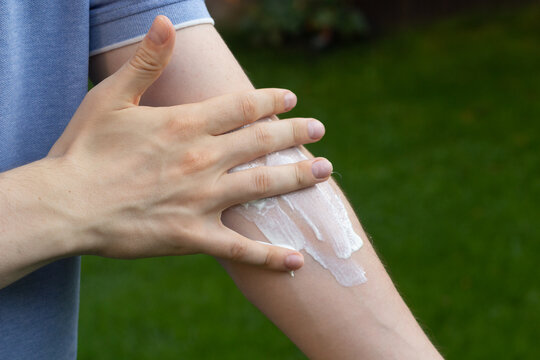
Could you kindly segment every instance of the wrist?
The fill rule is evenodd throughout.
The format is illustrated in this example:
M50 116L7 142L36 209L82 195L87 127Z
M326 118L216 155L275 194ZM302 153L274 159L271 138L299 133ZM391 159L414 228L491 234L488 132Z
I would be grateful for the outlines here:
M74 216L72 209L76 208L76 201L70 195L70 190L65 181L73 182L61 158L45 158L40 160L0 174L0 246L0 272L1 282L0 287L7 284L52 261L66 257L82 254L88 251L89 243L87 238L77 236L80 232L82 216Z
M56 233L56 245L63 257L79 255L94 254L97 241L87 230L89 221L89 204L92 195L86 181L88 176L79 172L77 166L65 155L60 157L50 157L40 160L39 165L42 169L38 172L43 173L43 185L46 198L44 202L46 214L53 220L53 224L60 233Z

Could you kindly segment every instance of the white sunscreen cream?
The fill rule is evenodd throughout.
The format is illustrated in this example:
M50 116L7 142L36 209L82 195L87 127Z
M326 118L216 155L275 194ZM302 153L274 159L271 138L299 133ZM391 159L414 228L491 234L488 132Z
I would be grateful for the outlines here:
M309 188L283 195L249 202L232 208L245 218L255 224L267 239L274 245L300 250L304 250L325 269L329 270L336 280L343 286L354 286L368 281L364 271L350 256L363 245L362 238L355 232L344 205L338 195L327 181ZM232 172L265 165L269 166L282 165L308 159L298 148L291 148L281 151L272 153L246 164L233 168Z

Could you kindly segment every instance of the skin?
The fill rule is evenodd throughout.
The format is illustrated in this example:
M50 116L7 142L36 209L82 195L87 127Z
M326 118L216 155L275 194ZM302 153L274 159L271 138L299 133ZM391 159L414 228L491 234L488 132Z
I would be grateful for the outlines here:
M438 359L442 358L420 327L399 294L377 256L371 243L367 240L363 247L353 255L353 259L363 266L368 276L368 283L352 287L344 287L337 283L333 277L307 254L303 268L296 271L293 279L287 274L269 271L225 260L220 260L245 296L271 320L311 359ZM145 104L155 106L174 105L200 101L214 96L254 89L232 54L211 25L200 25L177 31L177 43L170 64L161 78L152 85L141 100ZM94 82L102 80L115 71L135 50L136 44L95 56L91 60L91 72ZM256 227L233 210L223 212L223 222L232 229L254 240L267 241ZM366 239L366 235L352 209L334 181L329 180L345 205L356 232ZM301 149L311 158L307 150Z
M140 99L150 85L158 78L172 57L176 32L167 18L158 16L148 35L120 68L88 93L63 134L44 159L0 174L0 287L6 286L37 268L63 257L86 254L118 258L131 258L202 253L281 271L297 270L303 263L303 256L298 252L257 243L224 226L221 220L222 211L235 204L300 189L328 179L332 167L327 160L320 158L286 166L250 170L229 174L230 168L273 151L319 140L325 131L309 131L323 126L312 119L291 119L269 123L263 123L231 133L235 129L264 117L290 110L296 103L296 97L290 91L282 89L266 89L237 92L186 105L159 107L139 106Z

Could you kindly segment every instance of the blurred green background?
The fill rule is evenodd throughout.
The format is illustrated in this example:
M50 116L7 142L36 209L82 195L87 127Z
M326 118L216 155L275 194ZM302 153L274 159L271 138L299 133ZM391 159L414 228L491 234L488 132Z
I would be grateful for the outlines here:
M471 11L433 22L404 27L377 36L334 44L322 52L298 46L250 47L237 37L230 40L231 48L257 87L279 86L293 89L300 99L292 115L316 117L325 123L328 133L320 143L309 147L314 153L331 159L341 184L405 300L437 346L448 359L539 359L540 289L538 262L540 251L540 5L534 4L489 12ZM80 320L79 359L304 359L303 354L242 296L221 267L206 255L189 257L124 261L87 257L83 259Z

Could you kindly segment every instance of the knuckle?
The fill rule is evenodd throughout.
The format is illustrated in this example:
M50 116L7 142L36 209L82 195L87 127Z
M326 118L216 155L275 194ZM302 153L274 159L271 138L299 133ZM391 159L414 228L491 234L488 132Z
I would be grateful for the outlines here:
M164 126L164 130L167 136L171 136L175 137L179 133L183 132L184 128L184 124L180 120L173 116L169 116L166 120Z
M247 244L245 240L234 240L231 245L229 249L229 255L230 259L235 260L240 260L244 258L247 252Z
M297 144L302 143L304 138L305 138L304 134L307 133L307 128L306 130L307 125L298 121L291 121L290 124L290 131L292 135L292 138L295 144Z
M301 185L303 185L305 182L305 178L303 174L302 168L300 164L295 164L293 167L294 174L295 178L296 184Z
M264 263L263 265L267 267L269 267L273 262L273 255L274 255L273 251L268 251L265 256Z
M181 159L181 165L183 169L183 174L188 174L198 172L208 168L215 164L216 160L216 156L212 151L204 149L191 149L186 151L183 155Z
M167 136L172 137L176 139L179 135L194 135L197 131L197 124L193 116L188 112L184 111L180 114L176 113L172 109L166 117L164 125L164 131Z
M254 136L256 144L255 145L259 148L265 149L270 147L274 142L274 137L272 133L268 127L267 126L263 126L263 124L259 124L261 125L255 126L253 128Z
M134 56L130 59L129 63L134 69L138 71L142 71L157 72L163 70L163 65L156 57L154 53L153 53L144 46L140 46L137 50Z
M256 169L254 171L253 178L252 182L254 191L256 195L261 196L268 194L271 188L271 180L270 175L268 171L264 169Z
M272 107L275 113L281 112L281 109L284 107L283 102L284 104L283 96L281 92L275 92L274 90L273 95L271 98L272 100Z
M257 104L256 99L253 93L246 93L241 97L240 102L240 108L243 118L245 124L249 123L256 119L257 115Z

